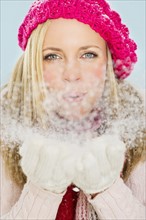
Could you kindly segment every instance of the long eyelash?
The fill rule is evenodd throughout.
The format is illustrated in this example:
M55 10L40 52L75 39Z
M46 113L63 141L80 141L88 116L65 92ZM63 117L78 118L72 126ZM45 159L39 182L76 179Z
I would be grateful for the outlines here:
M51 54L48 54L44 56L43 59L43 60L47 60L50 55Z
M43 57L43 60L49 60L48 58L49 58L49 56L55 55L56 56L56 54L48 54ZM51 59L50 60L51 60Z
M88 52L84 54L91 54L95 56L95 57L99 56L95 53L93 52Z
M89 52L91 51L84 53L83 56L84 56L89 54L94 56L89 59L92 59L99 57L97 56L99 55L94 52Z

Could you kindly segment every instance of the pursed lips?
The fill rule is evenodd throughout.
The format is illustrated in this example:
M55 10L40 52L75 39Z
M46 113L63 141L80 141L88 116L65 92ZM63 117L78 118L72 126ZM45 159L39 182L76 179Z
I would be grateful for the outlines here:
M86 94L87 93L69 93L71 94L64 95L63 98L65 101L70 102L78 102L82 101Z

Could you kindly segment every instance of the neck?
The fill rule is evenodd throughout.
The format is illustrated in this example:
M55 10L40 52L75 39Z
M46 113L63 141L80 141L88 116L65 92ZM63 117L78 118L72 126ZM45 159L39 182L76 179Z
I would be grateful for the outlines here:
M51 123L51 127L56 130L60 131L71 132L79 133L79 134L83 132L90 131L94 132L95 131L100 127L101 123L101 118L100 113L97 109L90 111L90 114L83 119L81 119L77 121L70 120L66 119L65 118L61 116L56 113L53 114L53 118L52 116L50 122Z

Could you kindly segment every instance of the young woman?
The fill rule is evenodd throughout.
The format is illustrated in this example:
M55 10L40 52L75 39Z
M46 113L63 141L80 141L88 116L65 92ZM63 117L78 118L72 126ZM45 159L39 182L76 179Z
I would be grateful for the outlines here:
M120 17L116 12L111 10L109 4L103 0L74 0L70 1L58 0L38 0L32 6L19 29L18 39L20 47L25 51L18 62L7 85L2 90L2 97L1 124L2 128L1 143L1 219L55 219L60 220L87 219L145 219L145 190L144 186L145 174L144 119L143 101L139 93L129 84L124 80L131 72L134 64L137 60L136 51L136 44L129 37L128 28L121 21Z

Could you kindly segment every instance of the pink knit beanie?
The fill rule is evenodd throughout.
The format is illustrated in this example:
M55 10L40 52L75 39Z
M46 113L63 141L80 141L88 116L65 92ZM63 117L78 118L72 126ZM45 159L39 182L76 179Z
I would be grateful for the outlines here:
M29 11L19 29L18 37L19 45L24 51L26 47L28 39L33 31L39 24L44 23L48 19L55 19L60 18L71 19L75 19L81 22L89 25L95 31L100 34L101 37L106 41L112 55L114 71L117 78L122 79L126 78L131 72L134 64L137 60L137 56L135 50L138 48L133 40L129 38L129 31L125 24L121 24L121 19L118 13L112 10L109 5L105 0L36 0L32 5Z

